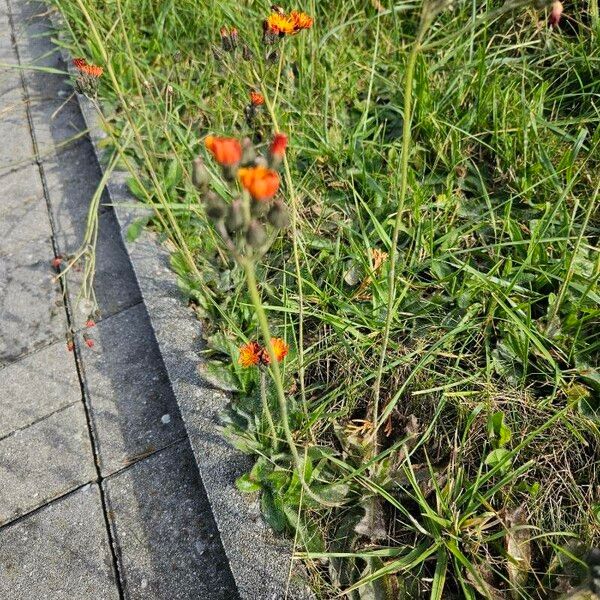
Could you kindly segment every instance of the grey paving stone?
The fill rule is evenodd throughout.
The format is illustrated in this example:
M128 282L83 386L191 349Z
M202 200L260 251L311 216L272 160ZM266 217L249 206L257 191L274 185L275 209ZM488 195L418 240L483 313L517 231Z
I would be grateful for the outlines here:
M10 251L15 246L28 241L51 237L51 230L47 209L37 165L31 164L20 169L0 174L0 256Z
M105 476L123 468L140 458L184 437L185 431L143 305L138 305L102 321L90 330L95 344L92 349L86 347L82 340L82 334L78 334L77 340L81 348L86 382L90 398L91 412L97 434L101 472Z
M9 365L0 371L0 404L2 408L2 417L0 421L0 439L14 431L25 427L58 410L81 400L81 391L73 354L68 351L65 343L61 341L32 354L17 362Z
M22 63L64 70L65 74L52 74L31 70L23 72L31 102L30 110L39 150L44 157L44 170L55 222L57 242L62 252L75 248L83 235L89 203L96 190L101 174L95 155L87 137L81 135L86 129L66 68L59 51L50 40L53 30L47 17L48 5L24 0L12 1L16 17L19 23L16 34ZM109 202L106 195L103 202Z
M50 263L53 257L53 250L49 239L38 239L14 246L0 257L0 321L0 366L12 361L20 356L64 337L67 326L60 285L55 279Z
M0 440L0 525L36 508L96 478L87 425L82 404L75 404L51 415L29 427Z
M18 522L0 530L0 598L8 600L117 600L119 596L113 571L109 546L98 487L94 484L85 487L47 506Z
M100 314L97 320L104 319L136 304L141 301L141 295L129 260L120 237L118 226L113 211L101 215L99 222L99 229L96 250L96 270L94 282L94 288L99 308ZM83 270L68 272L68 293L73 307L74 325L77 329L83 327L88 317L85 302L79 302L79 292L83 277ZM80 237L71 237L70 251L74 252L82 242Z
M72 86L67 76L34 71L25 71L26 84L31 101L30 110L39 151L44 157L43 170L54 221L55 239L60 253L67 254L77 251L83 240L90 202L97 189L101 174L95 154L87 136L80 137L86 129L76 97L65 103L65 99L72 95ZM101 318L109 316L140 301L140 296L136 281L118 232L118 228L111 210L104 206L100 210L100 221L95 284ZM21 59L24 63L67 70L60 54L50 41L52 29L47 17L47 6L36 2L12 2L20 23L16 37L20 45ZM81 278L73 271L69 288L72 302L76 299ZM74 310L75 328L81 328L89 315ZM104 194L103 202L108 204L108 196Z
M27 118L26 108L18 70L12 69L0 72L0 139L2 143L0 147L0 174L32 162L34 157L29 124Z
M104 481L114 537L120 549L121 570L126 596L132 599L150 598L176 600L190 600L200 598L207 600L235 600L238 596L220 540L211 510L201 483L188 441L169 448Z

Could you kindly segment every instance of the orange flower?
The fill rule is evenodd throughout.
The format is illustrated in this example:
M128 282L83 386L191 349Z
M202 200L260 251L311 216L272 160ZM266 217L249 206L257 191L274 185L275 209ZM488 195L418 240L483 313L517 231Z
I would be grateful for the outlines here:
M305 13L295 10L290 13L288 18L292 21L294 28L294 32L302 30L311 28L313 24L313 20L310 16Z
M287 145L288 139L286 135L281 133L277 133L274 137L269 150L270 154L278 158L283 158Z
M277 361L280 362L286 357L289 351L289 345L281 338L271 338L271 343Z
M240 348L239 363L242 367L246 368L258 365L261 359L262 349L259 344L255 341L251 341Z
M281 338L271 338L271 343L277 362L281 362L287 355L289 351L289 345ZM270 364L270 357L265 347L264 349L261 350L261 360L262 364L266 365Z
M83 58L73 58L73 64L77 70L91 77L95 78L99 78L103 73L103 68L89 63Z
M266 26L268 30L274 33L279 34L291 34L295 33L294 28L294 24L289 17L284 14L281 14L277 12L272 12L269 16L266 21Z
M263 166L257 166L255 167L243 168L238 171L238 176L242 185L250 194L256 200L267 200L271 198L277 193L279 186L279 176L276 171Z
M250 94L250 101L253 106L258 106L263 105L265 101L264 96L260 93L255 91L251 91Z
M205 139L205 147L210 151L217 162L223 166L235 166L241 161L242 155L242 148L240 143L237 139L209 135Z

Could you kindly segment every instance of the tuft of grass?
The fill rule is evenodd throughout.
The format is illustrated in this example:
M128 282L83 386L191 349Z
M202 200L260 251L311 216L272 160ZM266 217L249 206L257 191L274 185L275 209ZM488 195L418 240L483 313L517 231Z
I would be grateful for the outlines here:
M175 246L172 263L206 330L207 377L218 378L237 391L225 420L232 443L256 456L255 468L237 483L241 490L260 493L264 517L277 532L293 536L318 598L551 598L581 581L584 551L600 541L599 433L600 258L598 238L600 52L597 3L569 3L559 30L546 27L547 10L514 3L509 11L494 1L465 3L441 14L420 34L420 3L375 6L363 0L305 1L301 8L316 17L314 28L286 42L284 57L261 82L270 106L250 128L243 117L250 87L257 84L251 67L239 61L216 61L212 49L222 25L235 26L260 55L260 23L269 10L266 3L223 1L209 7L190 0L91 2L87 0L53 0L66 18L76 53L107 67L99 92L111 141L132 176L131 191L156 209L152 225ZM278 238L256 268L260 291L271 329L293 345L283 373L290 427L305 470L301 479L283 438L274 439L263 416L259 375L237 366L237 346L257 333L258 324L242 271L223 254L190 180L190 166L208 132L267 140L275 128L291 137L283 195L294 210L294 228ZM336 507L325 506L303 492L302 477L314 493ZM413 85L405 85L415 39ZM214 170L214 189L227 198L227 189ZM269 387L266 400L279 418L274 390Z

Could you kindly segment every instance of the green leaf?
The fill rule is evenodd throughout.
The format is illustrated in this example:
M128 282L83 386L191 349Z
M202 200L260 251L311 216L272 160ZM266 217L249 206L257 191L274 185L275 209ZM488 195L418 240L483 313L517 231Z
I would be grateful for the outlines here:
M440 547L438 550L435 570L433 579L430 600L441 600L444 589L448 563L448 556L444 547Z
M224 391L231 392L235 392L239 391L239 383L237 378L230 366L220 361L208 361L206 360L199 363L197 367L197 371L202 378L215 387Z
M274 496L269 490L265 490L262 495L261 500L261 507L263 515L268 524L272 527L275 532L282 533L285 531L287 524L287 520L282 501L279 496Z
M127 234L126 234L128 242L134 242L139 236L148 222L150 218L149 217L146 217L135 220L127 229Z
M499 449L503 447L512 439L512 433L509 427L506 425L505 421L504 412L498 411L489 416L488 423L488 429L490 436Z
M241 491L245 493L250 493L261 490L260 484L255 481L251 479L249 474L244 474L236 479L236 487Z
M485 464L489 466L494 467L505 461L506 461L504 465L500 470L504 472L510 467L510 461L506 459L511 453L510 451L504 448L497 448L489 453L485 460Z

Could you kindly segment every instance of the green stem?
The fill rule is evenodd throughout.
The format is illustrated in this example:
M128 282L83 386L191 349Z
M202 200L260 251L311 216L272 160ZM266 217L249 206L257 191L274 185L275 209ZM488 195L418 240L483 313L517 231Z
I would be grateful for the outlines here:
M266 375L265 371L261 368L260 375L260 393L264 416L266 417L268 423L271 436L274 444L277 444L278 437L270 408L268 402L267 394L266 389Z
M304 342L304 299L298 240L298 203L287 154L283 158L284 173L287 191L290 195L292 246L295 273L298 289L298 342L297 346L298 356L298 374L301 400L304 413L308 416L308 406L306 398L305 373ZM265 87L255 70L254 75L260 83L261 89L275 131L280 131L276 115L274 102L271 102ZM282 60L278 67L282 69Z
M402 218L408 187L408 168L410 151L411 133L413 85L415 66L425 32L430 21L422 17L417 36L414 41L408 59L405 78L404 95L402 144L399 171L401 184L396 209L396 215L389 256L387 313L383 333L383 338L378 368L374 386L374 396L372 414L373 429L372 452L375 456L378 451L379 408L382 376L384 370L394 309L396 290L396 258L398 241Z
M271 335L265 311L259 293L256 278L254 263L246 258L242 258L241 265L244 270L253 306L257 316L261 333L270 361L270 369L276 389L280 415L286 441L292 454L293 462L302 486L307 495L317 502L325 506L333 507L339 505L324 499L313 492L305 481L304 466L300 458L289 424L289 418L287 404L280 367L271 342Z

